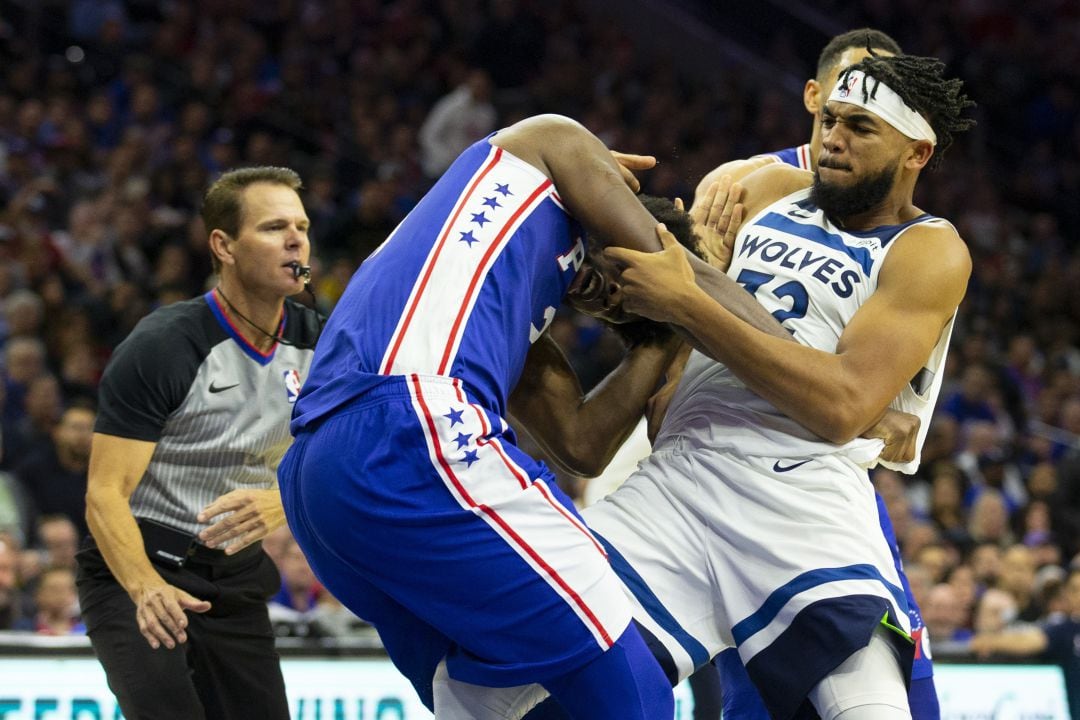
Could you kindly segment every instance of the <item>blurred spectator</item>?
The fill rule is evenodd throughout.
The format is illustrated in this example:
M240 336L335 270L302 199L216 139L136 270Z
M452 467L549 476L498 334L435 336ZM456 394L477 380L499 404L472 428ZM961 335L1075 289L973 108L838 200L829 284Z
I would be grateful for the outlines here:
M963 505L964 489L964 478L955 465L940 460L931 471L929 514L931 520L943 538L959 547L966 548L970 543L970 537L965 526L967 516Z
M23 406L23 416L10 427L6 449L14 464L48 446L62 411L62 395L60 383L54 375L45 372L31 380L27 386Z
M18 586L18 559L17 547L10 537L0 534L0 630L11 630L21 619L22 603Z
M78 550L80 537L72 520L66 516L57 514L42 516L38 521L36 546L41 549L42 567L65 567L73 569L76 567L75 556Z
M377 248L394 228L400 218L395 215L393 204L393 192L391 182L379 180L368 180L362 184L349 203L338 212L328 233L327 246L322 251L334 254L364 258Z
M913 596L920 607L924 607L926 603L928 595L934 584L932 576L929 570L914 562L904 563L904 570L907 577Z
M0 471L0 537L6 537L20 546L25 544L30 535L33 511L31 503L17 477L7 471Z
M946 583L939 583L931 588L922 607L924 621L933 643L937 646L967 640L971 634L970 629L965 626L966 616L955 589Z
M1012 534L1009 523L1009 513L1002 493L997 489L986 488L979 493L971 509L968 530L969 535L974 543L985 543L989 542L1004 546L1012 542Z
M1003 449L1003 437L998 426L982 421L968 422L964 449L956 456L955 463L967 477L968 487L964 502L970 507L984 487L1002 492L1010 514L1026 502L1027 496L1020 471L1017 465L1010 460Z
M496 129L496 111L491 102L491 80L483 70L470 70L460 86L435 103L420 129L419 138L423 171L428 178L437 179L465 148Z
M79 617L74 571L69 566L52 566L44 569L39 576L33 593L35 610L32 617L21 620L15 629L31 630L38 634L49 635L85 635L86 629Z
M474 54L477 61L491 76L496 87L502 89L522 88L530 79L538 75L544 66L544 32L539 20L531 11L531 7L516 0L486 0L488 13L481 12L484 22L475 39Z
M932 542L923 545L913 557L914 561L928 572L932 583L936 585L944 582L951 566L948 550L941 543Z
M1015 628L1018 618L1018 606L1014 597L1006 591L990 588L982 594L976 603L973 620L973 630L977 633L997 633L1009 628Z
M1027 622L1034 622L1040 618L1043 610L1038 603L1034 586L1036 566L1034 556L1030 548L1022 544L1016 544L1006 549L1002 555L1001 567L997 587L1009 594L1014 602L1018 619Z
M947 582L955 591L958 604L962 612L962 616L965 620L964 624L968 625L967 620L971 618L980 590L974 571L970 565L961 564L952 568L947 577Z
M44 302L38 294L30 290L22 289L13 292L3 301L4 341L16 337L34 337L39 334L44 320Z
M96 413L89 407L76 405L65 409L52 433L51 442L31 454L16 466L14 471L33 503L36 512L43 515L62 514L74 523L80 536L87 533L85 500L91 441Z
M306 613L314 609L322 589L296 540L290 539L285 545L281 553L278 565L282 580L282 586L279 592L269 602L301 613Z
M985 422L995 426L1001 419L1000 413L995 407L994 398L998 390L994 375L985 364L972 364L964 369L959 389L943 398L942 410L962 426L972 422Z
M31 381L46 371L46 355L44 343L40 339L31 337L15 337L4 344L4 367L6 391L4 409L2 419L4 423L17 422L24 414L26 392Z
M282 560L289 545L295 543L288 525L283 525L268 534L263 539L262 544L264 552L273 560L280 573L282 569Z
M1064 595L1068 614L1059 620L1039 626L1029 626L1011 630L1007 629L989 630L976 636L971 642L972 650L981 658L996 654L1034 658L1040 656L1043 660L1059 664L1063 671L1071 717L1080 717L1080 568L1070 572L1065 584Z
M1001 569L1002 548L996 541L981 542L972 549L969 561L976 583L983 589L996 585Z

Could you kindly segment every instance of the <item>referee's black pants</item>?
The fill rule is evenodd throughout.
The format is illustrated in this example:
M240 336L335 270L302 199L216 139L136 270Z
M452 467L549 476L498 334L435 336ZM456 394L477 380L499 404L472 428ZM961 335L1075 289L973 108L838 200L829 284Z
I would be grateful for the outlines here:
M155 567L167 582L211 603L208 613L188 613L187 642L171 650L163 646L154 651L139 631L134 603L113 576L96 546L90 539L78 555L78 588L82 614L94 651L105 670L109 686L127 720L289 720L284 683L266 603L280 588L280 576L272 561L258 543L232 556L200 546L181 570Z

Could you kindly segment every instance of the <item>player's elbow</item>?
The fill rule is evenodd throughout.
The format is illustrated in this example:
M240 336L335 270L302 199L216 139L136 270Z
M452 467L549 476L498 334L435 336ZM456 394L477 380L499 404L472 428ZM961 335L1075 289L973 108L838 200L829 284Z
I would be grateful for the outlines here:
M559 459L564 468L571 473L583 477L593 477L600 474L605 468L609 458L593 444L579 441L569 442Z
M855 398L847 402L840 402L830 403L822 412L816 427L812 428L819 435L830 442L837 444L845 444L860 436L873 422L877 415Z
M567 116L555 113L546 113L533 116L520 122L524 124L529 124L533 126L539 131L556 134L568 134L575 135L587 132L581 123Z

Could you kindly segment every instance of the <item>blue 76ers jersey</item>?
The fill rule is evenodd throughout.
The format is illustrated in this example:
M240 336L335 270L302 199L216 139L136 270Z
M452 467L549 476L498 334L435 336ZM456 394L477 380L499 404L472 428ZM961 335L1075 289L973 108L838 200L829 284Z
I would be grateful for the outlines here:
M390 375L414 374L458 377L474 400L503 417L508 396L521 372L527 351L551 321L585 256L584 237L579 225L565 212L551 180L536 168L483 139L466 150L389 237L359 268L329 319L318 344L310 373L294 411L293 432L334 410Z
M812 170L810 156L810 144L803 144L803 145L772 152L754 157L775 157L780 162L805 170Z

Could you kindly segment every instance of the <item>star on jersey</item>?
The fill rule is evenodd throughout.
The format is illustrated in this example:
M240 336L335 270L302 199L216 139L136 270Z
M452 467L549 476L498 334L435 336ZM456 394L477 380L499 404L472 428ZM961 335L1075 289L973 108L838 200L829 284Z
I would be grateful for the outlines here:
M459 433L455 439L455 441L457 444L457 449L461 449L469 444L471 434Z
M498 209L496 208L502 207L495 196L484 198L483 205L487 206L493 209Z
M478 224L482 228L485 223L491 222L485 215L483 211L479 213L472 213L472 222Z
M456 410L451 408L450 412L442 416L448 418L451 422L451 427L452 427L459 423L463 424L463 410Z
M461 461L467 463L467 467L471 467L471 464L478 461L478 450L470 450L465 452L465 454Z
M501 194L505 197L513 194L509 189L509 184L500 184L496 183L495 193L496 192Z
M472 244L479 241L473 234L471 230L464 232L460 232L461 236L459 239L460 242L464 242L471 248Z

